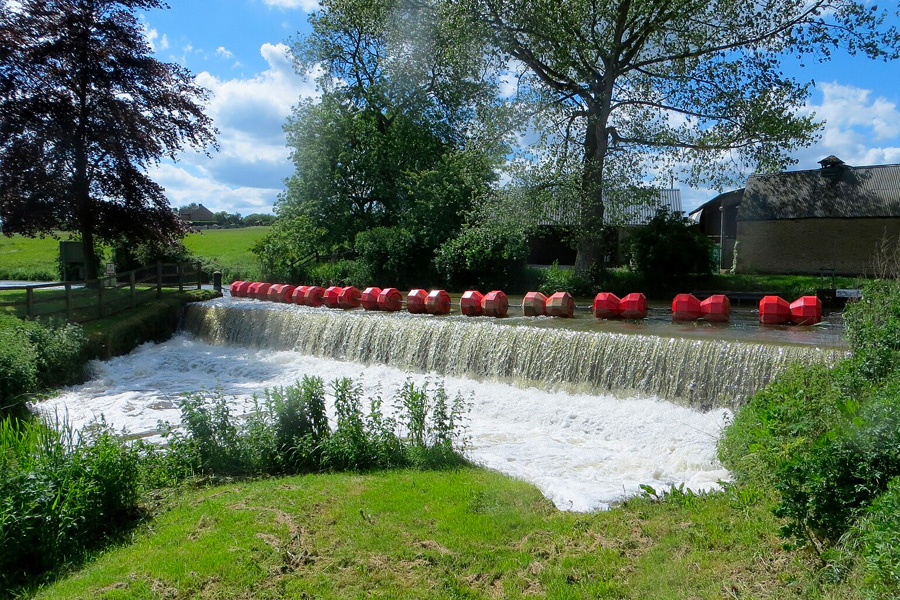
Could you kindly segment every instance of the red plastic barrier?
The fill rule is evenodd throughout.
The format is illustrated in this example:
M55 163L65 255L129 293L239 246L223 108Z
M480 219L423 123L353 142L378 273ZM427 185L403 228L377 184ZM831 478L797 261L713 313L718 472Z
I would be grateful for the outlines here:
M432 290L428 295L425 302L426 311L430 314L439 315L445 315L450 313L451 307L451 300L449 294L444 290Z
M646 296L642 293L630 293L621 299L620 305L622 317L626 319L645 319L647 315Z
M367 287L361 294L360 302L363 308L368 311L374 311L379 310L378 302L378 298L382 290L377 287Z
M718 293L707 298L700 303L702 318L708 321L719 322L727 322L730 318L730 301L727 296Z
M573 317L574 311L574 300L568 292L557 292L548 297L546 303L546 314L549 316L564 317L569 318Z
M266 299L269 289L274 285L270 283L258 282L254 282L249 288L248 292L248 296L253 298L260 299Z
M384 288L378 296L378 306L380 310L394 312L402 310L402 294L395 288L390 287L388 288Z
M325 289L319 286L309 286L306 290L303 297L304 303L306 306L317 307L322 306L324 302Z
M269 289L266 294L265 299L269 301L277 302L284 284L273 284Z
M324 303L326 307L331 308L339 308L338 299L341 292L344 288L340 286L329 286L325 291L323 298Z
M249 293L249 289L253 282L248 281L244 281L238 286L236 295L239 297L248 297Z
M240 297L239 292L239 286L245 283L244 281L233 281L229 287L229 291L233 297Z
M821 302L817 296L803 296L790 304L791 320L794 324L801 325L812 325L822 321L822 307Z
M691 294L679 294L673 299L672 306L672 317L673 321L694 321L700 318L702 314L701 303L696 297Z
M460 309L463 314L467 316L479 316L483 315L482 303L483 301L483 296L480 292L473 290L467 290L462 296L460 300Z
M528 292L525 296L522 302L522 308L524 316L532 317L546 315L547 313L547 297L543 294L539 292Z
M338 307L345 310L359 307L361 303L361 294L359 290L351 285L346 287L342 288L338 296Z
M291 303L301 305L305 305L305 294L310 286L297 286L293 291L288 301Z
M594 300L592 309L595 317L604 319L617 318L621 316L621 301L619 297L614 294L606 292L601 292L596 295Z
M777 296L770 295L762 298L759 305L759 322L765 324L783 324L788 323L791 319L791 308L787 301Z
M500 318L506 317L508 313L508 308L509 304L507 295L502 291L498 290L494 290L485 295L482 300L482 311L485 316Z
M429 293L422 289L414 289L409 291L407 298L407 311L414 314L421 314L426 312L425 303Z

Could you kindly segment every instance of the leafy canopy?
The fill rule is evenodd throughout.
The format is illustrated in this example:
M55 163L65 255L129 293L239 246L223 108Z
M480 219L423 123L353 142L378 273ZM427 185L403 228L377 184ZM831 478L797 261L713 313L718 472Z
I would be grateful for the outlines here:
M93 250L96 238L107 241L123 238L133 242L167 241L180 237L186 229L171 211L162 187L150 179L145 170L163 157L174 159L183 147L204 148L214 144L215 128L202 109L209 92L195 84L187 69L153 59L135 12L165 7L159 0L25 0L16 3L0 1L0 214L5 234L43 235L60 229L79 233L85 245L88 278L97 274Z

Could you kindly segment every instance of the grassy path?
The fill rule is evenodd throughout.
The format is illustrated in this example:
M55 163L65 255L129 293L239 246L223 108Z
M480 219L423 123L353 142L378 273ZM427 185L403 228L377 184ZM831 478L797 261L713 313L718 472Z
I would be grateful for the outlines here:
M597 598L675 600L690 598L856 598L851 586L820 588L801 555L783 550L767 498L743 490L705 496L678 495L665 502L637 498L612 511L586 515L559 512L531 486L479 468L444 472L395 472L366 475L319 475L240 483L185 492L146 527L133 543L110 551L80 571L42 591L37 598L153 599L158 598Z

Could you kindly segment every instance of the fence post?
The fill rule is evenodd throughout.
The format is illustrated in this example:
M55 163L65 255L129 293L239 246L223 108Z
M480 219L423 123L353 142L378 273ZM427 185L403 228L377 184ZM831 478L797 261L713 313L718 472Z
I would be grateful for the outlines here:
M177 263L177 268L178 282L179 292L183 292L183 263Z
M130 304L133 309L135 305L135 284L136 280L135 275L135 270L131 270L129 274L130 296Z
M65 282L65 294L66 314L66 318L69 323L73 321L72 291L72 287L70 282Z
M105 316L104 305L104 281L102 278L98 280L98 303L99 317L102 318Z
M202 266L200 262L196 262L195 267L197 275L197 288L198 290L202 289Z
M161 297L162 293L162 265L161 261L157 261L157 297Z
M26 318L33 318L33 304L34 296L32 287L26 287Z
M213 274L213 286L215 291L219 293L223 292L222 291L222 273L219 271L215 271Z

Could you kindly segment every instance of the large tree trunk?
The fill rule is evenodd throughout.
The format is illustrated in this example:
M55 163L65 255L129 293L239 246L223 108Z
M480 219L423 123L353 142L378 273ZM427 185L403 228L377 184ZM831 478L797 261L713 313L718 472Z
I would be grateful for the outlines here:
M597 101L591 103L588 108L589 114L583 146L584 153L580 201L580 220L577 237L575 271L584 272L597 262L602 260L602 230L604 222L604 163L608 147L607 123L609 116L609 103L607 99L611 97L611 90L607 90L606 78L597 82L594 90Z

